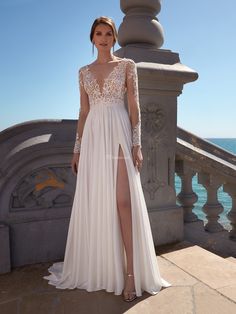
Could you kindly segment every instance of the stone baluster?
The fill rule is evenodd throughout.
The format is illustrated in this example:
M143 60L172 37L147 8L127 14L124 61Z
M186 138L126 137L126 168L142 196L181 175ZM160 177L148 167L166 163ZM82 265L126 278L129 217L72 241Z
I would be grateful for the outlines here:
M207 200L202 209L205 214L206 212L206 217L208 221L204 228L205 228L205 230L213 233L214 232L218 232L224 230L223 226L218 222L219 217L220 218L219 214L223 212L224 209L221 203L219 203L218 198L217 192L219 188L222 184L222 180L218 177L211 174L205 173L199 173L198 178L198 183L202 184L205 188L207 192Z
M196 172L197 171L193 170L189 162L184 160L180 160L176 161L176 171L177 175L181 178L182 187L181 185L181 191L177 196L178 201L179 201L183 208L184 212L184 222L192 222L198 220L198 219L197 215L191 210L194 208L194 203L197 202L198 198L197 194L193 191L192 186L192 179Z
M232 199L232 207L230 211L227 215L227 216L230 221L231 227L232 225L232 229L229 234L229 235L232 240L236 241L236 188L235 184L233 184L227 183L229 184L224 184L223 188L224 192L228 193Z

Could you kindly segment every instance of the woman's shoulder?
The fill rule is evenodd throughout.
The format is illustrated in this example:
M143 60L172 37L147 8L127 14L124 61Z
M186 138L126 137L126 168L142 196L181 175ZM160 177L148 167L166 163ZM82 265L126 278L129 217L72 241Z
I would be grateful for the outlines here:
M134 70L136 68L136 64L133 59L124 57L123 59L122 57L120 62L123 62L125 71L127 72L128 70L128 72Z
M126 63L135 64L134 60L130 58L123 58L123 61L124 59Z
M78 71L79 72L84 72L84 69L85 71L88 65L83 65L85 66L81 66Z
M126 71L135 71L136 67L136 64L134 60L130 58L123 58L124 62L125 60L125 65Z
M125 62L127 64L135 64L134 60L133 59L124 57L125 58L119 58L120 62Z

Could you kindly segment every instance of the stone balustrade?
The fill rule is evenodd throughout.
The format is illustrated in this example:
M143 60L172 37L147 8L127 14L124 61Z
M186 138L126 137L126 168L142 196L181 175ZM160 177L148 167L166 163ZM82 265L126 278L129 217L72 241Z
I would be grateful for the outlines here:
M218 199L218 191L220 187L223 187L223 191L229 194L232 200L232 207L227 216L232 227L229 233L230 239L236 241L236 156L214 144L207 141L178 127L177 134L176 161L176 173L181 179L182 186L181 191L176 197L182 206L184 211L184 223L192 222L198 219L193 211L194 205L198 199L198 195L193 191L192 184L192 178L197 174L199 184L203 185L207 193L207 199L202 209L206 216L207 222L204 227L207 232L218 232L225 229L219 221L220 215L225 209Z

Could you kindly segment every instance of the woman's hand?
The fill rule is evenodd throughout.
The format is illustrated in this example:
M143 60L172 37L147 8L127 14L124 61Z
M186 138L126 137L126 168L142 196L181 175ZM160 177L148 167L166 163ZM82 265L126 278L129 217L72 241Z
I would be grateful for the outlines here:
M133 146L132 149L132 154L133 158L134 166L137 167L138 171L140 172L142 166L143 158L141 150L141 148L138 144L137 146Z
M72 171L74 175L77 175L79 161L80 153L74 153L71 161L71 165Z

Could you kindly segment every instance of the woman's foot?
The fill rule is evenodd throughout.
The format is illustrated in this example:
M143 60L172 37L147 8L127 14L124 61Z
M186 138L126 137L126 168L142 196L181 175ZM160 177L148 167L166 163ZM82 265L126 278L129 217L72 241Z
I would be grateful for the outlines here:
M125 289L123 291L123 297L124 301L129 302L130 302L136 299L137 298L135 290L134 281L134 275L132 274L128 274L127 272L127 275L125 285Z

